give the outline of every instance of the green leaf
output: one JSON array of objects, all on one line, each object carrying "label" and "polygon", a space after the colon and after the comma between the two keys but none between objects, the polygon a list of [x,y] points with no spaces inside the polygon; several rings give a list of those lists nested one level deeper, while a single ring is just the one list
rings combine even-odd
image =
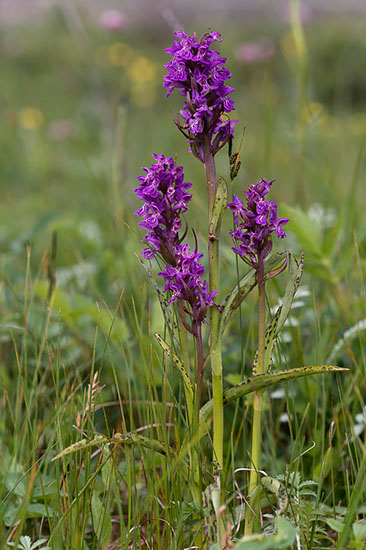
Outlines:
[{"label": "green leaf", "polygon": [[[112,322],[114,329],[111,333],[111,340],[119,343],[119,338],[124,339],[128,338],[129,329],[126,322],[117,316],[111,317],[110,312],[106,309],[102,309],[97,307],[94,299],[77,294],[70,297],[66,291],[60,287],[55,287],[53,295],[53,311],[61,311],[62,318],[62,322],[73,329],[77,326],[85,326],[87,319],[93,327],[93,332],[95,324],[102,326],[108,331]],[[47,281],[37,280],[34,286],[36,295],[46,301],[49,289],[49,285]]]},{"label": "green leaf", "polygon": [[110,515],[106,511],[106,510],[98,496],[93,492],[91,503],[91,515],[93,523],[93,528],[101,548],[106,548],[110,540],[112,533],[112,524]]},{"label": "green leaf", "polygon": [[363,453],[362,459],[358,465],[358,469],[356,478],[354,482],[354,486],[347,508],[347,512],[344,519],[344,524],[345,526],[337,543],[336,549],[340,550],[345,547],[351,535],[351,531],[356,518],[358,506],[364,494],[364,483],[366,471],[366,453]]},{"label": "green leaf", "polygon": [[322,235],[318,225],[310,217],[310,216],[298,208],[292,207],[288,205],[282,205],[281,210],[281,215],[290,219],[286,229],[294,232],[298,239],[301,248],[312,253],[314,255],[320,257],[322,256]]},{"label": "green leaf", "polygon": [[154,335],[163,350],[172,360],[173,365],[179,370],[183,379],[183,383],[193,399],[194,392],[193,385],[189,376],[185,368],[183,363],[161,336],[156,332]]},{"label": "green leaf", "polygon": [[[263,371],[266,372],[270,369],[272,355],[272,351],[276,341],[276,336],[277,328],[282,309],[282,306],[280,306],[272,320],[269,324],[266,330],[265,337],[265,347],[264,360]],[[252,371],[252,376],[258,375],[258,352],[257,350],[253,364]]]},{"label": "green leaf", "polygon": [[304,254],[302,254],[298,263],[296,259],[291,253],[289,253],[288,266],[288,278],[280,315],[275,333],[276,338],[277,337],[283,326],[290,312],[292,305],[294,297],[299,287],[302,277],[304,265]]},{"label": "green leaf", "polygon": [[344,523],[333,518],[328,518],[327,517],[326,522],[331,528],[332,529],[338,533],[340,533],[343,531],[344,527]]},{"label": "green leaf", "polygon": [[[220,333],[222,334],[232,314],[239,306],[245,298],[257,284],[256,277],[256,269],[250,269],[234,287],[224,300],[221,306]],[[287,251],[282,251],[284,252],[272,254],[265,263],[265,270],[264,268],[265,275],[278,268],[285,262],[287,262]]]},{"label": "green leaf", "polygon": [[101,435],[98,435],[92,440],[83,439],[60,452],[57,456],[53,458],[53,461],[72,453],[92,447],[109,443],[136,445],[143,448],[147,448],[164,456],[171,456],[177,463],[185,478],[189,478],[188,466],[183,456],[177,453],[172,447],[164,445],[163,443],[155,439],[152,439],[142,435],[134,433],[129,433],[125,435],[116,432],[113,436],[109,437]]},{"label": "green leaf", "polygon": [[[34,550],[43,544],[47,543],[47,539],[40,539],[32,544],[31,549],[32,550]],[[41,550],[49,550],[52,548],[48,546],[45,546],[44,548],[43,546]]]},{"label": "green leaf", "polygon": [[224,391],[224,404],[226,405],[242,396],[252,392],[257,391],[281,382],[285,382],[294,379],[315,374],[321,374],[331,372],[347,371],[349,369],[334,366],[321,365],[323,366],[305,366],[283,371],[276,371],[272,373],[250,377],[247,381],[244,381],[237,385]]},{"label": "green leaf", "polygon": [[227,183],[221,176],[218,180],[212,216],[209,225],[209,238],[214,239],[221,222],[222,217],[227,208],[228,200],[228,192]]},{"label": "green leaf", "polygon": [[219,524],[217,520],[217,515],[220,505],[220,478],[218,475],[213,483],[207,486],[202,495],[202,505],[203,509],[205,530],[206,532],[209,545],[214,544],[220,541]]},{"label": "green leaf", "polygon": [[261,483],[264,489],[273,493],[276,497],[279,510],[281,513],[285,511],[288,505],[288,497],[285,485],[278,480],[269,476],[265,476],[261,478]]},{"label": "green leaf", "polygon": [[[17,546],[18,550],[34,550],[47,542],[47,539],[40,539],[32,544],[31,538],[29,536],[25,535],[26,536],[20,536],[19,542]],[[47,546],[43,546],[41,550],[51,550],[51,547]],[[8,546],[15,547],[15,543],[11,542],[7,542]]]},{"label": "green leaf", "polygon": [[225,381],[232,386],[233,386],[241,382],[242,380],[242,375],[239,373],[230,373],[226,376],[225,377]]},{"label": "green leaf", "polygon": [[[272,357],[272,353],[277,341],[278,336],[284,324],[290,313],[294,297],[300,284],[302,276],[304,264],[304,256],[302,253],[298,263],[295,258],[290,252],[288,255],[288,278],[284,297],[282,305],[277,310],[272,320],[266,329],[265,340],[264,367],[264,372],[269,372],[271,365]],[[252,375],[257,374],[257,361],[258,353],[257,353],[254,361]]]},{"label": "green leaf", "polygon": [[44,504],[39,503],[35,503],[33,504],[29,504],[26,511],[26,517],[28,518],[47,517],[47,511],[49,517],[53,517],[53,510],[48,506],[47,510]]},{"label": "green leaf", "polygon": [[52,460],[54,461],[66,455],[71,454],[80,450],[84,450],[90,447],[97,446],[101,444],[108,443],[110,439],[101,435],[98,435],[92,440],[83,439],[71,445],[56,455]]},{"label": "green leaf", "polygon": [[[17,546],[18,549],[27,550],[31,550],[32,543],[31,538],[27,535],[20,537],[19,542]],[[11,542],[12,543],[7,543],[10,545],[14,547],[15,547],[15,543]]]},{"label": "green leaf", "polygon": [[5,480],[5,485],[7,489],[17,496],[24,497],[26,493],[27,489],[27,482],[24,474],[20,476],[20,473],[10,472],[6,474]]},{"label": "green leaf", "polygon": [[352,527],[354,535],[356,539],[365,539],[366,537],[366,519],[353,523]]},{"label": "green leaf", "polygon": [[[141,445],[143,447],[149,448],[164,455],[167,455],[167,449],[160,441],[149,438],[140,434],[130,433],[125,435],[117,433],[110,437],[98,435],[92,440],[83,439],[76,443],[71,445],[62,451],[55,457],[54,456],[53,461],[67,455],[87,448],[109,443],[120,443]],[[171,448],[170,448],[173,453],[176,452]]]},{"label": "green leaf", "polygon": [[[321,365],[323,366],[305,366],[283,371],[279,371],[251,377],[247,380],[242,382],[231,388],[224,390],[223,395],[223,402],[225,406],[250,393],[261,390],[281,382],[286,382],[298,378],[311,375],[335,372],[347,371],[348,369],[335,366]],[[203,437],[207,430],[208,422],[212,416],[213,408],[213,400],[211,399],[200,409],[200,417],[199,438]]]},{"label": "green leaf", "polygon": [[183,501],[183,502],[180,506],[180,503],[176,503],[181,507],[182,520],[185,524],[185,522],[192,521],[192,518],[196,515],[200,515],[201,517],[202,511],[202,510],[198,503],[194,501],[189,502],[187,501]]},{"label": "green leaf", "polygon": [[296,535],[296,527],[287,520],[280,516],[278,516],[276,520],[276,533],[271,536],[265,534],[251,535],[243,538],[235,548],[238,550],[266,550],[290,548],[295,541]]},{"label": "green leaf", "polygon": [[297,486],[300,488],[300,489],[306,486],[314,486],[318,485],[318,482],[311,480],[306,480],[302,482]]},{"label": "green leaf", "polygon": [[6,509],[3,517],[3,521],[6,527],[10,527],[9,528],[13,526],[18,516],[19,510],[19,508],[14,505],[14,504],[10,502],[10,503],[6,505]]}]

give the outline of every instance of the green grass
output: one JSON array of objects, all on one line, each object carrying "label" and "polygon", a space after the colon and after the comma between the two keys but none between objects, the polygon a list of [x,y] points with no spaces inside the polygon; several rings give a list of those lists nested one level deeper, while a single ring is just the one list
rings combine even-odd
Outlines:
[{"label": "green grass", "polygon": [[[27,535],[33,542],[45,538],[53,549],[151,548],[166,549],[190,548],[202,526],[202,512],[193,499],[182,464],[169,448],[179,450],[187,439],[184,392],[177,371],[154,339],[154,332],[165,333],[164,320],[152,286],[139,260],[141,230],[132,212],[140,206],[133,192],[141,166],[149,166],[152,152],[178,157],[195,192],[189,219],[198,224],[199,243],[204,250],[206,204],[202,168],[188,152],[168,112],[179,110],[178,98],[165,99],[161,82],[172,33],[165,28],[143,35],[140,29],[129,29],[122,38],[87,25],[85,36],[72,37],[60,15],[44,26],[1,30],[2,76],[0,142],[1,177],[0,394],[0,548]],[[286,247],[296,254],[305,252],[304,294],[297,303],[274,358],[274,369],[331,363],[350,368],[347,373],[296,380],[266,393],[263,426],[263,468],[271,477],[283,476],[290,499],[287,515],[297,524],[301,549],[365,547],[365,394],[366,384],[365,331],[365,139],[365,84],[361,77],[366,52],[361,22],[316,21],[305,29],[307,75],[299,71],[299,53],[293,52],[286,24],[245,25],[240,21],[200,22],[186,31],[204,32],[209,24],[226,38],[220,48],[233,73],[238,118],[247,124],[242,154],[243,167],[233,189],[237,193],[262,177],[276,178],[276,197],[281,215],[290,217]],[[225,408],[225,475],[223,482],[227,517],[237,538],[243,535],[243,500],[248,484],[251,396]],[[250,295],[238,316],[229,324],[224,337],[224,374],[227,387],[248,376],[256,346],[255,298]],[[92,440],[94,435],[135,432],[160,441],[167,457],[141,444],[107,444],[84,448],[53,462],[57,453],[84,438]],[[255,39],[260,34],[268,34],[276,46],[272,61],[242,66],[232,54],[242,39]],[[228,232],[231,221],[227,214],[222,231],[222,299],[237,277]],[[203,485],[213,483],[211,439],[202,439]],[[285,277],[268,286],[267,304],[273,308],[284,291]],[[218,160],[219,175],[228,176],[228,160],[224,151]],[[204,379],[204,400],[210,396],[210,376]],[[271,500],[264,512],[273,515],[276,504]],[[308,79],[307,95],[301,95],[301,86]]]}]

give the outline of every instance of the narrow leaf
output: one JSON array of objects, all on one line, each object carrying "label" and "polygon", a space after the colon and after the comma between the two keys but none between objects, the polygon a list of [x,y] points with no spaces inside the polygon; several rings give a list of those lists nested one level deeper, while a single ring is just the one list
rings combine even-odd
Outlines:
[{"label": "narrow leaf", "polygon": [[[278,335],[290,313],[294,297],[300,284],[303,271],[304,261],[304,255],[302,254],[298,263],[292,254],[288,252],[288,278],[284,297],[282,305],[277,310],[272,320],[266,329],[265,340],[264,367],[263,366],[265,372],[269,372],[271,367],[272,359],[272,353],[277,341]],[[257,375],[257,367],[258,353],[257,351],[253,365],[252,374]]]},{"label": "narrow leaf", "polygon": [[[61,457],[87,448],[109,443],[114,443],[137,444],[158,452],[166,456],[167,454],[167,449],[160,441],[151,439],[143,435],[132,433],[125,435],[117,433],[110,437],[98,435],[92,440],[83,439],[76,443],[71,445],[59,453],[53,460],[53,461]],[[173,448],[172,450],[174,454]]]},{"label": "narrow leaf", "polygon": [[[237,285],[234,286],[231,292],[227,295],[222,304],[221,309],[220,331],[223,332],[232,314],[239,306],[245,298],[257,284],[256,277],[256,270],[252,268],[244,275]],[[287,263],[287,251],[282,251],[284,252],[272,254],[265,263],[265,275],[280,266],[285,260]]]},{"label": "narrow leaf", "polygon": [[284,484],[278,480],[273,478],[269,476],[265,476],[261,478],[261,483],[264,489],[271,492],[276,495],[279,510],[281,513],[285,511],[288,505],[288,497],[286,489]]},{"label": "narrow leaf", "polygon": [[215,239],[216,232],[220,225],[221,221],[223,215],[226,210],[228,202],[228,194],[227,183],[221,176],[218,180],[212,216],[209,225],[209,239]]},{"label": "narrow leaf", "polygon": [[[272,352],[273,348],[275,344],[278,322],[281,314],[282,306],[280,306],[272,320],[268,326],[266,330],[265,337],[265,345],[264,360],[263,371],[266,372],[269,370],[271,364]],[[258,352],[257,350],[253,364],[252,371],[252,376],[258,375]]]},{"label": "narrow leaf", "polygon": [[154,335],[160,345],[165,353],[170,357],[174,366],[178,369],[182,376],[184,384],[191,395],[193,400],[194,388],[193,390],[193,385],[189,376],[185,368],[183,363],[161,336],[160,334],[156,333]]},{"label": "narrow leaf", "polygon": [[54,461],[66,455],[76,452],[80,450],[84,450],[91,447],[97,446],[101,444],[107,443],[110,441],[108,437],[98,435],[92,440],[83,439],[71,445],[56,455],[52,460]]},{"label": "narrow leaf", "polygon": [[202,504],[203,510],[205,531],[209,545],[217,543],[220,538],[218,530],[219,528],[217,518],[217,513],[220,506],[220,479],[218,475],[212,485],[207,486],[202,495]]},{"label": "narrow leaf", "polygon": [[340,550],[346,547],[348,541],[352,535],[352,525],[356,519],[358,507],[364,494],[364,483],[366,472],[366,453],[363,453],[363,457],[358,465],[357,475],[354,481],[354,485],[350,500],[349,499],[346,515],[344,519],[344,528],[338,541],[336,546],[336,550]]},{"label": "narrow leaf", "polygon": [[130,433],[124,435],[120,433],[116,433],[110,437],[98,435],[92,440],[88,440],[84,439],[66,448],[53,458],[53,461],[77,451],[96,446],[109,443],[135,445],[145,448],[147,448],[164,456],[171,456],[177,463],[184,476],[188,479],[188,466],[184,458],[175,451],[172,447],[164,445],[161,441],[144,436],[140,434]]},{"label": "narrow leaf", "polygon": [[100,548],[104,549],[108,546],[112,533],[112,524],[110,515],[106,511],[106,510],[98,496],[93,492],[91,503],[91,513],[93,524],[94,531],[98,540]]},{"label": "narrow leaf", "polygon": [[171,451],[174,456],[175,452],[171,447],[167,448],[163,443],[158,440],[152,439],[148,437],[144,436],[140,434],[132,433],[125,435],[120,433],[116,433],[110,438],[111,442],[117,443],[134,444],[140,445],[141,447],[148,448],[161,454],[167,456],[168,454],[168,450]]},{"label": "narrow leaf", "polygon": [[298,262],[292,254],[289,254],[288,273],[288,278],[284,297],[275,335],[277,336],[282,328],[290,312],[292,305],[293,299],[297,291],[301,281],[304,265],[304,254],[302,253],[299,261]]},{"label": "narrow leaf", "polygon": [[[254,376],[233,387],[226,389],[223,393],[223,402],[225,406],[250,393],[269,387],[278,383],[285,382],[298,378],[315,374],[321,374],[325,373],[347,371],[348,369],[336,366],[320,365],[322,366],[305,366],[283,371],[277,371],[261,375]],[[200,409],[200,415],[199,438],[201,438],[207,431],[208,422],[211,418],[213,410],[213,400],[211,399]]]}]

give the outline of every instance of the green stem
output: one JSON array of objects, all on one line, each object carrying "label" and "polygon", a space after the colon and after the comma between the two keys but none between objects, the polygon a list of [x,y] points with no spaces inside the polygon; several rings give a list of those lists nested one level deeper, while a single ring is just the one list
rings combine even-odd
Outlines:
[{"label": "green stem", "polygon": [[[193,434],[197,434],[199,430],[199,419],[201,399],[202,390],[203,374],[204,369],[202,335],[200,322],[198,322],[195,327],[196,337],[196,351],[197,355],[196,376],[196,393],[195,397],[196,401],[196,415],[194,421],[194,427]],[[198,438],[195,447],[195,457],[196,461],[193,466],[194,468],[194,475],[195,487],[201,487],[201,471],[200,442]],[[202,492],[200,489],[198,496],[197,504],[202,505]],[[198,544],[197,541],[194,543]]]},{"label": "green stem", "polygon": [[[202,498],[201,492],[198,488],[200,485],[200,471],[199,448],[199,440],[198,440],[196,449],[190,447],[188,452],[189,456],[190,467],[193,474],[192,495],[195,502],[200,505]],[[183,363],[186,371],[190,376],[190,368],[187,332],[180,315],[178,315],[179,321],[181,353],[182,353]],[[195,433],[194,424],[198,424],[194,416],[194,405],[192,397],[186,385],[184,384],[185,395],[188,417],[188,423],[191,429],[193,429],[192,433]]]},{"label": "green stem", "polygon": [[[260,469],[262,434],[262,403],[263,389],[255,392],[253,400],[252,446],[251,451],[251,455],[252,469],[250,473],[249,490],[249,495],[254,490],[258,483],[258,470]],[[258,254],[258,270],[257,274],[258,286],[258,361],[257,374],[260,375],[264,374],[265,333],[266,322],[265,299],[264,261],[263,254],[261,250]],[[245,535],[250,535],[253,531],[253,524],[257,511],[254,501],[250,505],[254,512],[247,507],[245,527]]]},{"label": "green stem", "polygon": [[[223,462],[223,393],[222,370],[221,341],[219,328],[220,318],[220,313],[216,305],[210,308],[210,322],[212,334],[211,368],[212,374],[213,408],[213,437],[214,457],[222,468]],[[208,204],[208,215],[210,224],[212,216],[216,193],[216,175],[214,157],[211,151],[211,146],[210,141],[207,137],[203,145],[203,151],[206,176]],[[219,252],[220,222],[217,226],[215,235],[209,235],[208,244],[209,274],[209,292],[217,290],[219,295]]]}]

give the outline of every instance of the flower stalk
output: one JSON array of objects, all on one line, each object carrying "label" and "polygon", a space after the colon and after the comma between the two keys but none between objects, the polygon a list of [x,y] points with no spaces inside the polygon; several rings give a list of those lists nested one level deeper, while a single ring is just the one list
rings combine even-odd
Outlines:
[{"label": "flower stalk", "polygon": [[[213,412],[213,446],[214,458],[222,468],[223,462],[223,394],[221,341],[219,328],[220,320],[220,313],[218,307],[215,305],[210,308],[210,321],[212,338],[211,359],[211,368],[213,400],[214,405]],[[213,215],[214,205],[217,189],[215,163],[209,139],[206,139],[203,146],[203,155],[206,177],[208,204],[208,214],[209,226]],[[221,224],[219,220],[215,230],[215,234],[211,235],[209,228],[208,247],[209,275],[209,290],[214,289],[219,292],[220,277],[219,270],[219,250],[220,228]]]},{"label": "flower stalk", "polygon": [[[258,288],[258,351],[252,371],[252,375],[263,375],[267,366],[265,362],[265,336],[266,328],[265,285],[266,280],[264,260],[272,251],[272,234],[276,234],[280,239],[286,236],[282,228],[289,220],[285,218],[277,219],[277,204],[273,201],[268,201],[264,198],[270,190],[274,180],[268,182],[263,178],[258,184],[249,186],[249,191],[245,191],[246,199],[246,208],[237,196],[233,194],[233,202],[228,205],[234,214],[235,229],[231,232],[235,245],[232,250],[256,271],[256,280]],[[262,433],[262,402],[263,390],[254,392],[253,405],[252,439],[251,458],[251,469],[249,485],[249,496],[253,494],[258,482],[258,472],[260,468]],[[257,504],[254,499],[246,509],[245,535],[250,535],[253,531],[253,525],[257,512]]]},{"label": "flower stalk", "polygon": [[[182,30],[175,33],[179,40],[174,41],[173,46],[165,51],[173,57],[165,67],[169,72],[164,78],[164,86],[167,90],[167,97],[177,88],[186,100],[178,116],[174,120],[178,128],[188,140],[191,152],[205,167],[208,209],[208,241],[209,293],[219,292],[219,255],[220,217],[213,221],[217,186],[214,156],[232,137],[236,121],[231,121],[227,114],[234,109],[234,100],[228,96],[235,90],[225,83],[232,75],[225,66],[226,58],[220,57],[219,52],[211,49],[213,42],[221,42],[220,34],[211,31],[204,34],[198,39],[196,35],[188,36]],[[220,325],[220,312],[217,304],[210,304],[212,389],[214,403],[213,424],[213,451],[215,459],[222,469],[223,463],[223,393]],[[215,228],[214,233],[211,232],[212,221]]]},{"label": "flower stalk", "polygon": [[[258,471],[261,466],[262,421],[262,408],[263,390],[254,392],[253,401],[252,443],[251,448],[251,467],[249,485],[249,495],[254,490],[258,483]],[[258,253],[258,269],[257,273],[258,297],[258,349],[257,372],[258,375],[264,374],[265,365],[264,364],[265,342],[266,313],[265,306],[265,286],[264,269],[263,250]],[[250,535],[253,531],[253,523],[257,513],[256,507],[255,503],[251,503],[251,508],[247,507],[245,527],[245,535]]]}]

